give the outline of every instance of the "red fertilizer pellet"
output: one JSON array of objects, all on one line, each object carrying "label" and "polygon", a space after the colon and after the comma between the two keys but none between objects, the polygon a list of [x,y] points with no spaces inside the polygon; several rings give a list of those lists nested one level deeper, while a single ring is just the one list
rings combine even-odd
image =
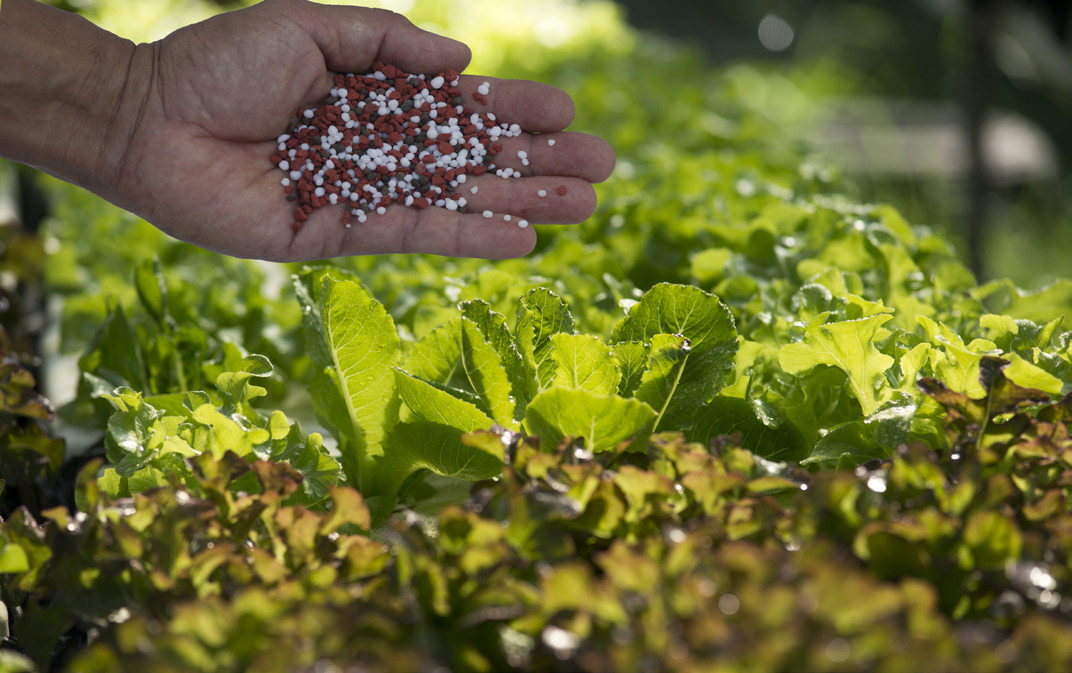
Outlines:
[{"label": "red fertilizer pellet", "polygon": [[[345,205],[342,222],[348,229],[353,221],[366,222],[368,212],[385,213],[387,207],[395,204],[423,209],[432,206],[466,212],[467,200],[455,193],[469,175],[478,176],[492,170],[502,177],[521,177],[519,171],[497,169],[490,159],[504,149],[499,139],[521,135],[519,125],[497,124],[494,113],[476,113],[466,106],[458,86],[458,72],[451,70],[428,79],[376,61],[370,74],[337,75],[328,98],[317,106],[298,110],[298,121],[278,139],[278,150],[269,160],[287,175],[281,181],[288,199],[295,202],[293,229],[297,233],[314,210],[330,205]],[[476,92],[482,100],[489,90],[487,81]]]},{"label": "red fertilizer pellet", "polygon": [[568,191],[566,187],[564,186],[560,186],[556,189],[556,193],[561,196],[562,196],[566,195]]}]

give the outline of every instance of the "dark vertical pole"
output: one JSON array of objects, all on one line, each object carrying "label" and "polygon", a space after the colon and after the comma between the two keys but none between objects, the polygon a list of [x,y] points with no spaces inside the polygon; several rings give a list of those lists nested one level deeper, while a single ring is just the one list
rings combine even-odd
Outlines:
[{"label": "dark vertical pole", "polygon": [[984,122],[989,104],[989,88],[992,74],[991,35],[997,0],[968,0],[968,23],[969,45],[963,96],[969,164],[967,196],[969,202],[967,212],[968,253],[970,266],[980,283],[986,277],[985,253],[985,241],[988,228],[991,182],[984,156],[983,145]]},{"label": "dark vertical pole", "polygon": [[15,169],[16,177],[16,195],[18,206],[18,215],[23,228],[30,233],[36,234],[40,227],[41,223],[47,215],[48,207],[45,197],[36,181],[37,172],[16,165]]}]

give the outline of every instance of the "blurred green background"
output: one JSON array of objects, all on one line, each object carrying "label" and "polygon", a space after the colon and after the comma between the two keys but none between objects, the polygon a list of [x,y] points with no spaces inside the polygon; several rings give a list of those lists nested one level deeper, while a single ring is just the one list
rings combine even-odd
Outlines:
[{"label": "blurred green background", "polygon": [[801,0],[757,0],[745,3],[728,0],[618,0],[632,25],[696,44],[715,67],[743,61],[761,64],[786,76],[786,90],[755,93],[769,96],[765,110],[843,168],[862,198],[893,202],[912,222],[931,224],[949,233],[962,255],[982,279],[1009,276],[1025,287],[1037,287],[1058,276],[1068,276],[1066,257],[1072,246],[1072,16],[1069,0],[905,0],[901,1]]}]

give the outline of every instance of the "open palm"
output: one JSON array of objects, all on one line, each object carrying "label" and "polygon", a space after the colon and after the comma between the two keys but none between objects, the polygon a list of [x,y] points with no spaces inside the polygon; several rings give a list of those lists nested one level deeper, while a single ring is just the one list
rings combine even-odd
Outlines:
[{"label": "open palm", "polygon": [[[154,44],[153,79],[144,111],[123,163],[122,199],[129,208],[175,237],[230,255],[282,261],[299,261],[345,255],[396,252],[416,252],[501,259],[527,254],[536,242],[533,230],[516,226],[521,218],[537,223],[575,223],[588,217],[596,205],[592,183],[605,179],[614,167],[613,153],[603,140],[586,134],[562,132],[573,118],[573,102],[563,91],[538,83],[462,76],[460,86],[475,111],[494,112],[500,121],[519,124],[526,133],[506,140],[496,163],[522,172],[521,179],[505,179],[489,174],[466,182],[470,212],[466,214],[439,208],[419,209],[394,206],[347,230],[341,223],[343,205],[316,210],[298,233],[292,232],[293,203],[286,201],[280,179],[284,175],[267,160],[276,149],[276,138],[295,117],[296,110],[324,99],[336,73],[365,72],[377,59],[411,72],[430,75],[467,66],[470,51],[460,43],[420,30],[399,15],[382,10],[316,5],[300,0],[270,0],[187,27]],[[475,103],[468,94],[485,81],[492,82],[486,105]],[[528,166],[517,158],[517,150],[527,150]],[[497,214],[490,219],[481,214],[485,209]]]}]

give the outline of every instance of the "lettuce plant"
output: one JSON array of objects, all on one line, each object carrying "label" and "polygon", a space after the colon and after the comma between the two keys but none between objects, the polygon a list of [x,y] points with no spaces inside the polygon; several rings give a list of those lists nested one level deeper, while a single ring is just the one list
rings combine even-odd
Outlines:
[{"label": "lettuce plant", "polygon": [[[8,350],[0,375],[0,671],[649,670],[1065,670],[1072,657],[1069,395],[1072,391],[1072,336],[1061,327],[1072,301],[1068,280],[1029,293],[1004,280],[978,285],[942,235],[906,220],[890,205],[861,203],[846,182],[771,124],[762,103],[792,89],[778,74],[743,65],[716,72],[683,48],[628,30],[607,3],[546,3],[516,8],[568,17],[570,53],[548,47],[544,16],[488,31],[475,51],[492,73],[551,81],[568,89],[578,102],[577,126],[610,138],[620,162],[593,218],[577,227],[541,229],[537,250],[525,259],[494,262],[399,255],[342,259],[312,269],[225,259],[167,239],[144,223],[69,187],[47,182],[55,207],[45,229],[47,291],[61,307],[60,348],[45,359],[78,358],[79,381],[70,381],[57,417],[101,439],[78,464],[46,427],[50,416],[26,360]],[[413,15],[464,35],[493,12],[468,11],[463,22],[442,3],[416,0]],[[636,97],[636,82],[664,81],[670,71],[676,82],[659,97]],[[91,9],[106,18],[114,2]]]}]

